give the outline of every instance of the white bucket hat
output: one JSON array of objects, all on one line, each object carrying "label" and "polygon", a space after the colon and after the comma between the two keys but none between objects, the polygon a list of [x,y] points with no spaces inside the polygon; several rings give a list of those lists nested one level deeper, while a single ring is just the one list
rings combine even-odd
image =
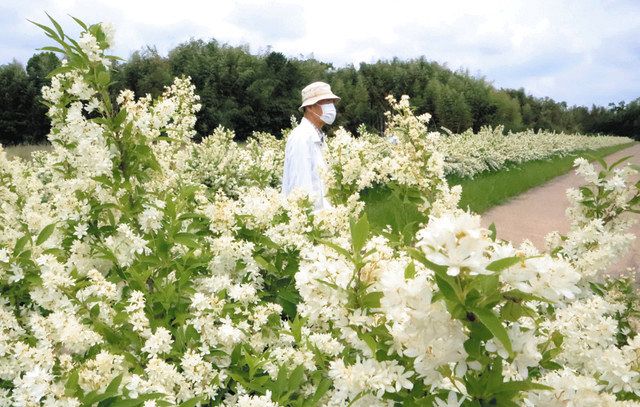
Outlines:
[{"label": "white bucket hat", "polygon": [[316,103],[321,100],[330,99],[340,100],[340,97],[332,93],[330,85],[326,83],[318,81],[310,84],[303,88],[301,92],[302,98],[302,103],[298,110],[303,111],[303,107],[315,104]]}]

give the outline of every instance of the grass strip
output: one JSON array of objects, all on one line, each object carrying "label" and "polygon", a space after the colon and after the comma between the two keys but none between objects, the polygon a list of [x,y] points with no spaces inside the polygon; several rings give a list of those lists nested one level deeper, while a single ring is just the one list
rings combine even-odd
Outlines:
[{"label": "grass strip", "polygon": [[505,202],[511,198],[568,172],[573,168],[573,163],[576,158],[587,153],[597,156],[603,157],[632,146],[635,142],[618,145],[594,150],[586,150],[575,152],[569,155],[552,157],[544,160],[535,160],[516,165],[512,165],[498,171],[489,171],[478,174],[473,179],[454,176],[447,177],[449,185],[462,185],[462,196],[459,204],[461,208],[468,208],[475,213],[483,213],[492,207]]}]

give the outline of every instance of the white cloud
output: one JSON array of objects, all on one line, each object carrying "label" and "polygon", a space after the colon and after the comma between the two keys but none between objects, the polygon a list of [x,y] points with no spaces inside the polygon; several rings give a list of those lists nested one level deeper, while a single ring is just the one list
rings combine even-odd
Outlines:
[{"label": "white cloud", "polygon": [[547,96],[573,104],[606,104],[611,101],[630,100],[640,96],[640,3],[633,1],[602,0],[538,1],[449,1],[445,2],[409,1],[361,1],[327,0],[310,2],[292,1],[205,1],[95,0],[91,2],[75,0],[36,0],[0,6],[0,33],[3,39],[0,62],[8,62],[14,57],[26,62],[37,46],[45,45],[47,39],[24,19],[45,21],[44,10],[64,22],[65,28],[73,24],[65,15],[70,13],[87,21],[111,21],[117,29],[115,53],[125,56],[146,45],[155,45],[162,54],[190,38],[212,38],[235,45],[248,44],[254,52],[268,47],[291,56],[310,55],[338,66],[374,62],[379,59],[425,57],[448,65],[454,69],[463,68],[482,75],[499,87],[523,88],[537,96]]}]

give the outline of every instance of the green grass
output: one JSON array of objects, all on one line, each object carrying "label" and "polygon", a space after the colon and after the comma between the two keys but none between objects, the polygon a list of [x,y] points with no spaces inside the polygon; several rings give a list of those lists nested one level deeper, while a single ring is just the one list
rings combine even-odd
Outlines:
[{"label": "green grass", "polygon": [[461,185],[463,190],[460,204],[460,208],[468,208],[475,213],[482,213],[494,206],[505,202],[511,198],[542,184],[558,176],[566,173],[572,169],[574,159],[586,153],[602,157],[606,156],[635,144],[636,143],[628,143],[616,146],[606,147],[601,149],[580,151],[567,156],[559,156],[544,160],[536,160],[517,165],[513,165],[497,172],[486,172],[479,174],[474,179],[451,176],[447,178],[450,185]]}]

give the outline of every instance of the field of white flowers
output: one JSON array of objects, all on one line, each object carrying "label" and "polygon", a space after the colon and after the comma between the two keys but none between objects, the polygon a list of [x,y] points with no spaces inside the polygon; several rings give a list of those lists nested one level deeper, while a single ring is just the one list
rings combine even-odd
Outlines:
[{"label": "field of white flowers", "polygon": [[[242,149],[232,141],[233,133],[221,128],[198,145],[191,141],[199,101],[188,78],[179,78],[158,98],[135,99],[131,91],[122,91],[115,106],[109,98],[111,56],[104,55],[114,35],[109,25],[84,25],[78,41],[68,37],[54,20],[51,27],[41,26],[56,45],[47,49],[65,54],[67,62],[53,74],[51,86],[43,89],[52,122],[52,151],[36,153],[32,161],[12,160],[0,153],[0,406],[363,406],[640,406],[640,302],[631,278],[605,279],[602,274],[633,239],[624,212],[640,208],[639,185],[628,181],[639,169],[620,163],[597,172],[585,159],[576,162],[586,186],[569,193],[571,229],[567,235],[549,234],[547,253],[528,245],[515,247],[481,226],[479,217],[456,208],[460,190],[447,187],[440,135],[426,131],[427,116],[414,116],[406,98],[390,101],[386,139],[365,133],[356,138],[341,129],[329,146],[327,179],[334,208],[314,213],[306,195],[282,199],[278,189],[284,143],[269,134],[258,134]],[[395,228],[373,229],[358,193],[381,185],[429,218],[410,236]]]},{"label": "field of white flowers", "polygon": [[472,177],[481,172],[500,170],[512,164],[520,164],[527,161],[548,159],[552,157],[564,156],[576,151],[593,150],[609,146],[633,142],[630,138],[607,136],[588,136],[576,134],[555,133],[541,130],[537,132],[529,131],[505,134],[502,127],[493,128],[483,127],[478,133],[474,133],[470,130],[460,134],[450,134],[446,133],[438,150],[442,152],[446,158],[445,163],[445,173],[455,175],[459,177]]}]

